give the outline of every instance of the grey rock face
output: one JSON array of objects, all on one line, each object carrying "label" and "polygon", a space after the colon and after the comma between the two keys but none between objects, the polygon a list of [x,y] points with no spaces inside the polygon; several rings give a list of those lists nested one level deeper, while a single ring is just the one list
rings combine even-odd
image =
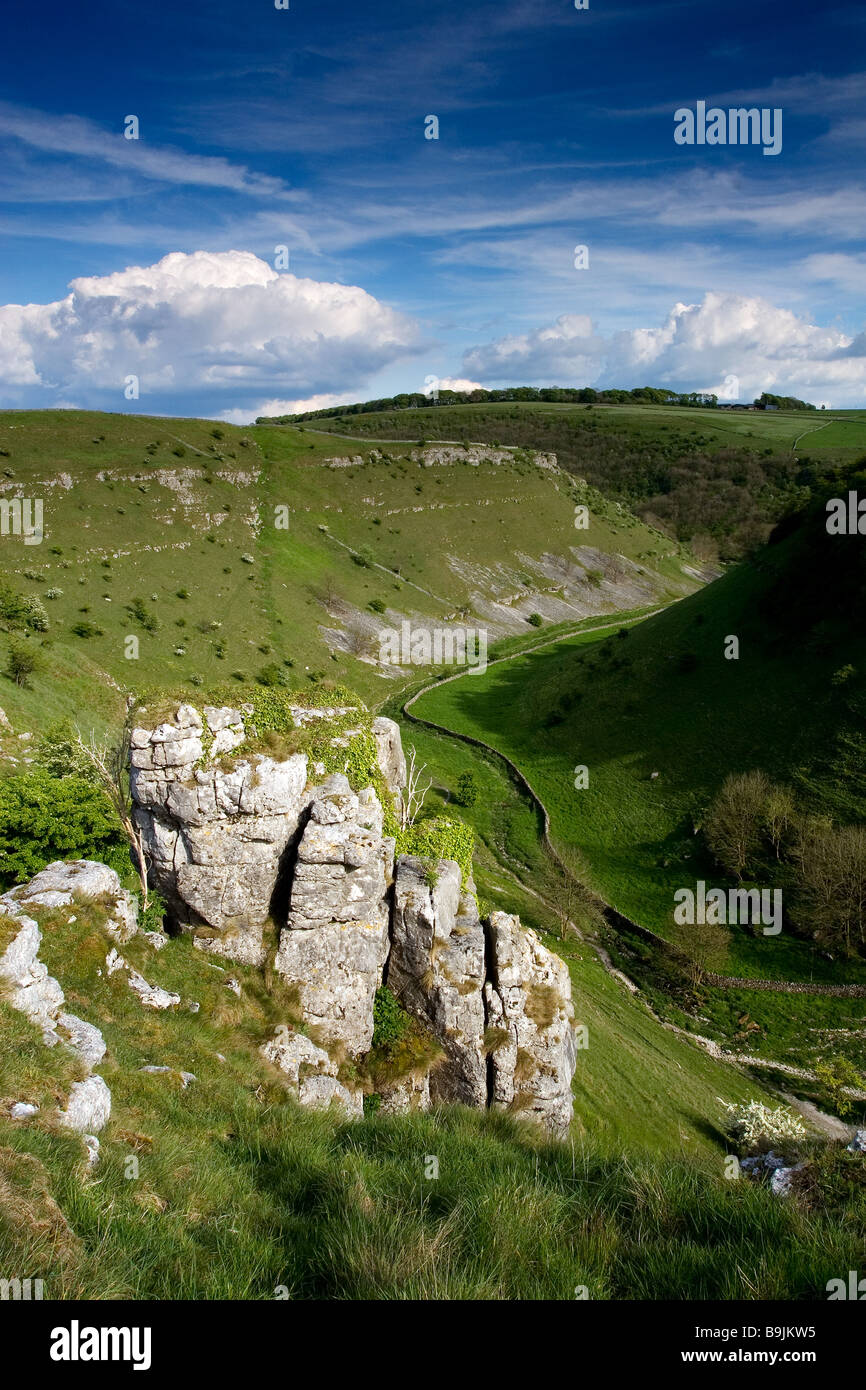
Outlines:
[{"label": "grey rock face", "polygon": [[394,841],[382,839],[382,809],[372,789],[353,794],[345,775],[335,774],[314,791],[309,817],[298,846],[287,924],[281,935],[275,963],[277,971],[296,987],[305,1020],[318,1028],[328,1042],[341,1044],[355,1056],[370,1049],[373,1030],[373,1002],[388,951],[388,889],[393,871]]},{"label": "grey rock face", "polygon": [[409,1074],[380,1089],[381,1102],[379,1108],[379,1114],[406,1114],[430,1109],[431,1101],[429,1072],[421,1075]]},{"label": "grey rock face", "polygon": [[260,1048],[261,1055],[285,1074],[299,1104],[317,1109],[327,1109],[332,1105],[352,1118],[363,1118],[363,1094],[359,1091],[351,1091],[340,1082],[337,1076],[337,1066],[326,1051],[319,1047],[304,1035],[290,1032],[287,1027],[277,1028],[277,1035]]},{"label": "grey rock face", "polygon": [[37,958],[41,940],[41,933],[36,921],[12,909],[5,901],[3,905],[7,912],[21,922],[21,929],[0,958],[0,981],[5,985],[10,1005],[23,1013],[46,1033],[53,1031],[55,1020],[64,1002],[64,994],[58,982],[48,974],[47,967]]},{"label": "grey rock face", "polygon": [[131,779],[135,823],[141,828],[155,886],[162,893],[178,926],[189,928],[212,926],[214,937],[197,936],[197,946],[246,963],[259,964],[263,960],[262,929],[269,914],[283,855],[297,831],[306,804],[307,759],[300,753],[280,762],[255,753],[223,770],[212,762],[221,753],[236,748],[244,739],[243,711],[206,706],[203,715],[188,704],[177,709],[173,720],[150,730],[137,728],[132,736]]},{"label": "grey rock face", "polygon": [[571,1121],[573,1107],[571,1084],[577,1062],[570,980],[565,963],[543,946],[532,929],[522,929],[518,918],[501,912],[492,913],[489,926],[489,979],[484,988],[488,1026],[501,1034],[491,1058],[492,1083],[490,1104],[495,1108],[515,1110],[520,1116],[543,1123],[554,1134],[565,1134]]},{"label": "grey rock face", "polygon": [[406,785],[407,774],[406,761],[403,751],[400,730],[396,722],[384,717],[377,717],[372,723],[372,732],[377,746],[377,761],[387,787],[395,795],[399,794]]},{"label": "grey rock face", "polygon": [[[43,1040],[48,1047],[64,1043],[77,1053],[89,1071],[105,1056],[106,1043],[98,1027],[62,1010],[65,994],[38,957],[42,934],[36,921],[24,913],[23,906],[70,907],[75,896],[105,899],[111,934],[135,934],[137,909],[134,900],[122,889],[116,872],[90,860],[51,864],[27,884],[18,887],[0,898],[0,909],[20,923],[20,929],[0,959],[0,984],[5,985],[8,1002],[43,1029]],[[60,1113],[61,1122],[86,1136],[91,1163],[95,1162],[93,1144],[98,1157],[98,1142],[94,1136],[109,1120],[112,1094],[103,1078],[93,1073],[72,1086],[66,1110]],[[35,1113],[17,1106],[13,1114]]]},{"label": "grey rock face", "polygon": [[485,958],[484,937],[473,895],[461,891],[461,869],[455,861],[440,861],[434,870],[435,882],[430,882],[427,868],[423,860],[409,856],[398,860],[394,896],[392,949],[388,964],[387,983],[402,1005],[430,1029],[446,1050],[447,1062],[435,1068],[430,1081],[431,1096],[436,1099],[458,1101],[473,1107],[485,1107],[487,1100],[486,1066],[481,1045],[486,1021],[482,992]]}]

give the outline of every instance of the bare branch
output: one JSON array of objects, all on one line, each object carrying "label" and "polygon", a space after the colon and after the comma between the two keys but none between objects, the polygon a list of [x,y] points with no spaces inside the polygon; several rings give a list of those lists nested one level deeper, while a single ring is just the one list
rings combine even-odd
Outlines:
[{"label": "bare branch", "polygon": [[405,829],[413,825],[421,811],[427,794],[433,784],[432,776],[422,788],[420,784],[421,775],[428,765],[424,764],[416,768],[416,748],[412,745],[407,765],[407,780],[401,799],[401,828]]},{"label": "bare branch", "polygon": [[77,725],[75,731],[75,743],[95,770],[101,788],[111,803],[119,819],[133,854],[141,886],[143,911],[147,910],[149,900],[148,877],[148,857],[144,847],[142,830],[133,821],[127,774],[130,743],[130,733],[127,727],[116,744],[98,742],[93,730],[86,739]]}]

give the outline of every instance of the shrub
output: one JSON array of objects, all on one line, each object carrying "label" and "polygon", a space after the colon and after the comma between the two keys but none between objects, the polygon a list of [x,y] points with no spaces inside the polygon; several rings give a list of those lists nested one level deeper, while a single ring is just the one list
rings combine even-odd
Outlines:
[{"label": "shrub", "polygon": [[467,807],[471,807],[477,803],[480,793],[474,773],[468,770],[458,776],[455,798],[458,804]]},{"label": "shrub", "polygon": [[19,686],[26,686],[29,676],[35,672],[39,663],[37,654],[26,647],[18,644],[12,644],[9,652],[6,669],[7,676]]},{"label": "shrub", "polygon": [[790,1108],[783,1106],[772,1108],[757,1101],[741,1104],[721,1101],[728,1114],[725,1127],[730,1137],[740,1146],[741,1150],[752,1152],[793,1141],[801,1140],[806,1137],[806,1130],[800,1119]]},{"label": "shrub", "polygon": [[80,621],[71,626],[71,633],[84,639],[88,639],[95,636],[100,636],[104,635],[104,630],[89,621]]},{"label": "shrub", "polygon": [[287,686],[289,678],[286,673],[278,663],[272,662],[261,668],[255,678],[259,685],[269,688]]},{"label": "shrub", "polygon": [[373,1009],[374,1029],[372,1043],[372,1047],[384,1047],[398,1042],[404,1035],[410,1024],[410,1017],[387,986],[382,986],[376,992]]},{"label": "shrub", "polygon": [[408,854],[438,860],[443,859],[456,861],[461,866],[464,882],[471,874],[475,837],[471,827],[462,822],[443,817],[435,817],[421,822],[398,832],[396,849],[398,855]]},{"label": "shrub", "polygon": [[536,612],[530,615],[527,620],[529,624],[537,628],[543,626],[543,619],[541,615]]},{"label": "shrub", "polygon": [[0,621],[10,630],[26,628],[37,631],[47,631],[49,626],[46,612],[40,600],[34,596],[23,596],[6,583],[0,583]]},{"label": "shrub", "polygon": [[159,624],[156,615],[150,612],[145,601],[142,597],[135,597],[127,606],[127,610],[130,614],[145,630],[152,632],[158,630]]},{"label": "shrub", "polygon": [[74,775],[96,785],[97,779],[92,762],[83,751],[75,736],[75,731],[70,721],[62,720],[51,725],[35,746],[35,759],[39,767],[55,778]]},{"label": "shrub", "polygon": [[35,768],[27,773],[0,781],[0,883],[6,888],[31,877],[47,864],[57,859],[86,858],[101,860],[127,847],[122,830],[109,802],[102,791],[80,776],[55,777],[42,768]]},{"label": "shrub", "polygon": [[138,924],[140,931],[148,931],[163,932],[166,904],[158,892],[151,890],[147,907],[140,917]]}]

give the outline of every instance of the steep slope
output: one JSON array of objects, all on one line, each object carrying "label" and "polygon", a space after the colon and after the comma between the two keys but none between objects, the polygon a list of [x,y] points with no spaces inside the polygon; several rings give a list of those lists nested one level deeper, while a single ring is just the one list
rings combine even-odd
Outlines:
[{"label": "steep slope", "polygon": [[[501,450],[385,453],[290,429],[259,427],[243,430],[208,422],[59,411],[0,414],[0,502],[43,502],[42,543],[28,544],[8,516],[0,541],[6,597],[0,627],[36,655],[37,669],[19,685],[5,682],[2,703],[18,734],[37,732],[54,719],[87,709],[96,724],[118,719],[126,690],[170,685],[194,690],[219,680],[260,678],[267,683],[344,678],[364,695],[381,698],[382,685],[407,679],[412,672],[380,664],[381,633],[412,625],[472,624],[490,638],[531,630],[527,620],[563,623],[601,610],[651,605],[687,591],[699,581],[685,553],[620,508],[563,475],[549,457]],[[13,624],[8,590],[35,607],[36,623]],[[590,504],[590,528],[575,530],[575,506]],[[6,665],[11,639],[0,637],[0,660]]]},{"label": "steep slope", "polygon": [[[866,819],[862,722],[866,685],[866,629],[863,618],[864,564],[861,537],[828,536],[821,499],[810,516],[781,528],[774,543],[700,593],[631,628],[599,640],[580,636],[490,668],[484,677],[441,685],[413,705],[413,713],[491,744],[519,764],[550,811],[555,842],[583,856],[577,869],[622,913],[689,950],[691,937],[673,918],[674,892],[697,881],[726,882],[726,875],[708,852],[701,830],[705,809],[728,775],[761,771],[790,790],[803,815],[823,815],[839,827]],[[803,1068],[844,1055],[863,1072],[864,1001],[815,991],[866,979],[862,962],[829,956],[788,925],[778,937],[735,928],[716,969],[732,976],[803,982],[805,994],[759,992],[745,988],[689,990],[643,939],[625,933],[626,964],[674,1020],[742,1051]],[[588,769],[588,785],[577,786],[579,766]],[[733,636],[738,640],[738,659],[727,659]],[[774,882],[790,886],[779,870]]]},{"label": "steep slope", "polygon": [[736,559],[764,538],[785,507],[799,498],[810,460],[852,462],[866,449],[866,417],[862,411],[806,412],[673,407],[654,404],[570,404],[514,400],[498,404],[430,405],[425,409],[379,410],[314,419],[305,426],[370,439],[415,438],[490,441],[554,450],[564,468],[625,503],[644,519],[691,543],[704,558]]}]

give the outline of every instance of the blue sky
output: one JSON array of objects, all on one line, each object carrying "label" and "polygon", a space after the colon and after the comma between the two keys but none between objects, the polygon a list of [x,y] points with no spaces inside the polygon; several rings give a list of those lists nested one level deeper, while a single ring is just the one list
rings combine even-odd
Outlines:
[{"label": "blue sky", "polygon": [[[571,0],[350,4],[291,0],[287,11],[261,0],[147,6],[42,4],[37,11],[16,1],[6,7],[0,129],[0,405],[62,405],[247,419],[261,411],[424,389],[427,379],[507,384],[669,385],[678,389],[728,389],[745,400],[765,388],[839,406],[866,406],[864,195],[866,12],[854,5],[592,1],[580,12]],[[768,158],[759,146],[676,145],[673,112],[700,102],[782,110],[783,150]],[[439,117],[439,140],[424,139],[427,116]],[[139,140],[123,138],[128,114],[140,122]],[[275,267],[275,247],[289,247],[289,269]],[[588,268],[574,267],[575,246],[588,247]],[[126,400],[123,385],[134,375],[140,397]]]}]

